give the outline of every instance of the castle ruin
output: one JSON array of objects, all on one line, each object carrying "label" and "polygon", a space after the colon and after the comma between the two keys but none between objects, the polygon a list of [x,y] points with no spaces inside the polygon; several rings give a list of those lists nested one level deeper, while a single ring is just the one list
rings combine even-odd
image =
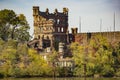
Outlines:
[{"label": "castle ruin", "polygon": [[[40,11],[39,7],[37,6],[33,6],[33,10],[34,26],[34,39],[28,42],[28,46],[35,49],[46,59],[48,54],[49,56],[53,48],[59,52],[59,58],[57,64],[61,66],[62,65],[63,65],[62,67],[66,66],[69,62],[69,65],[67,66],[71,66],[71,70],[73,68],[74,64],[74,62],[71,57],[71,52],[67,50],[67,46],[65,49],[65,45],[68,45],[72,42],[77,42],[81,45],[85,45],[87,42],[89,40],[96,35],[101,35],[107,38],[108,41],[112,43],[116,42],[120,42],[120,31],[108,32],[96,32],[82,33],[78,33],[78,28],[71,28],[72,33],[69,33],[68,28],[68,8],[63,8],[63,10],[64,11],[60,12],[56,9],[55,9],[54,13],[50,13],[48,7],[45,12]],[[71,58],[68,58],[69,57]]]},{"label": "castle ruin", "polygon": [[47,8],[45,12],[40,11],[38,6],[34,6],[33,9],[34,26],[34,37],[35,39],[39,39],[38,44],[39,45],[37,45],[39,49],[44,49],[49,47],[52,48],[57,47],[57,46],[59,42],[68,43],[68,38],[67,40],[68,34],[68,8],[63,8],[63,12],[59,12],[56,8],[54,12],[55,13],[49,13],[49,9]]}]

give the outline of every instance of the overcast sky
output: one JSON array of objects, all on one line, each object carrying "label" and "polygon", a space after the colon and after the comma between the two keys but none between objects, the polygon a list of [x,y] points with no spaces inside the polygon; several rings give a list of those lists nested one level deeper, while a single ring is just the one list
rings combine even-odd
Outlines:
[{"label": "overcast sky", "polygon": [[33,32],[33,24],[32,7],[34,6],[38,6],[40,7],[40,11],[45,11],[47,7],[48,8],[49,8],[50,13],[53,13],[55,8],[57,8],[59,12],[62,12],[63,7],[65,7],[69,8],[69,31],[71,27],[79,27],[79,17],[81,17],[81,31],[84,32],[96,32],[100,31],[100,19],[102,19],[102,31],[108,31],[112,30],[113,32],[113,22],[114,18],[113,17],[115,11],[116,21],[116,31],[120,31],[120,0],[0,0],[0,10],[5,9],[10,9],[14,10],[17,14],[23,13],[26,17],[28,22],[29,22],[31,28],[30,33],[32,36]]}]

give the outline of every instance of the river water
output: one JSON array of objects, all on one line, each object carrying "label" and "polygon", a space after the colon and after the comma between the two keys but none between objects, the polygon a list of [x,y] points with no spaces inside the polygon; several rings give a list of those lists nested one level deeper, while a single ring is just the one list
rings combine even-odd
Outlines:
[{"label": "river water", "polygon": [[85,78],[87,79],[81,78],[3,78],[5,79],[0,79],[1,80],[120,80],[120,78]]}]

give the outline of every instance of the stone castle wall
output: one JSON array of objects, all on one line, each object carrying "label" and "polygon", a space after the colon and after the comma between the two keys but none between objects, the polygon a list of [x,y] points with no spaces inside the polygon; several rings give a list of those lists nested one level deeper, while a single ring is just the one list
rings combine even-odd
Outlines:
[{"label": "stone castle wall", "polygon": [[57,40],[57,43],[60,42],[62,42],[67,43],[67,39],[68,23],[68,8],[63,8],[63,12],[59,12],[56,8],[54,12],[55,13],[50,13],[48,8],[47,7],[46,11],[40,11],[40,8],[37,6],[33,6],[33,14],[34,22],[33,20],[34,24],[34,38],[40,39],[39,40],[39,45],[38,43],[39,48],[53,47],[54,44],[57,44],[55,43]]},{"label": "stone castle wall", "polygon": [[84,33],[78,33],[74,35],[75,40],[74,38],[75,42],[79,42],[81,44],[85,44],[87,41],[87,37],[91,38],[97,35],[102,35],[102,36],[107,38],[108,42],[113,42],[111,41],[120,42],[120,31],[115,31],[117,32],[98,32]]}]

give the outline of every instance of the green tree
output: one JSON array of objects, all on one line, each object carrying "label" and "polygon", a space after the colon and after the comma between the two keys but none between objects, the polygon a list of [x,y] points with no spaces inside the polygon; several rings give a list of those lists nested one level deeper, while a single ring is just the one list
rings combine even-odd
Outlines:
[{"label": "green tree", "polygon": [[[12,71],[11,71],[13,67],[15,62],[16,62],[16,48],[14,48],[14,45],[8,45],[12,43],[8,42],[7,43],[3,44],[4,47],[0,54],[0,61],[1,65],[0,68],[1,66],[1,71],[4,76],[4,77],[11,76],[12,75]],[[12,41],[10,41],[15,44],[13,40],[13,42]],[[6,45],[7,45],[7,46],[6,47]]]},{"label": "green tree", "polygon": [[59,75],[58,70],[58,66],[57,68],[56,63],[58,60],[58,52],[54,50],[52,52],[48,57],[48,61],[51,68],[52,72],[51,72],[53,77],[57,76],[58,73]]},{"label": "green tree", "polygon": [[[92,76],[96,74],[103,76],[114,76],[115,72],[115,68],[114,65],[118,65],[119,63],[119,57],[117,56],[119,53],[119,47],[114,45],[115,51],[113,48],[106,38],[101,35],[97,35],[93,36],[89,41],[88,44],[83,46],[83,45],[78,44],[80,43],[72,43],[71,45],[71,49],[73,50],[71,50],[73,54],[73,58],[75,61],[76,66],[74,70],[74,74],[77,76],[83,76],[84,74],[84,67],[83,65],[85,62],[86,66],[86,75],[88,76]],[[118,75],[119,73],[119,69],[117,74]],[[113,57],[113,53],[114,51],[114,55]]]},{"label": "green tree", "polygon": [[14,39],[21,41],[28,41],[30,37],[28,30],[29,30],[29,26],[25,17],[23,14],[17,15],[13,10],[3,9],[5,10],[1,10],[0,13],[0,37],[4,40],[8,40],[9,38]]},{"label": "green tree", "polygon": [[118,42],[114,48],[112,53],[113,57],[114,64],[113,65],[115,72],[115,76],[116,76],[120,77],[120,42]]},{"label": "green tree", "polygon": [[76,67],[75,67],[74,71],[74,75],[77,76],[84,76],[84,69],[83,64],[85,63],[84,59],[85,57],[84,53],[85,55],[85,50],[84,52],[85,48],[85,47],[78,44],[80,43],[75,43],[77,42],[73,43],[72,43],[70,47],[71,47],[71,50],[73,54],[73,58],[75,62]]},{"label": "green tree", "polygon": [[32,49],[29,49],[29,54],[28,52],[29,56],[30,58],[31,56],[31,61],[28,66],[27,69],[28,67],[29,75],[32,76],[48,76],[52,75],[48,73],[51,73],[52,69],[51,70],[51,66],[49,66],[47,62],[42,58],[42,56],[37,53],[38,52]]}]

